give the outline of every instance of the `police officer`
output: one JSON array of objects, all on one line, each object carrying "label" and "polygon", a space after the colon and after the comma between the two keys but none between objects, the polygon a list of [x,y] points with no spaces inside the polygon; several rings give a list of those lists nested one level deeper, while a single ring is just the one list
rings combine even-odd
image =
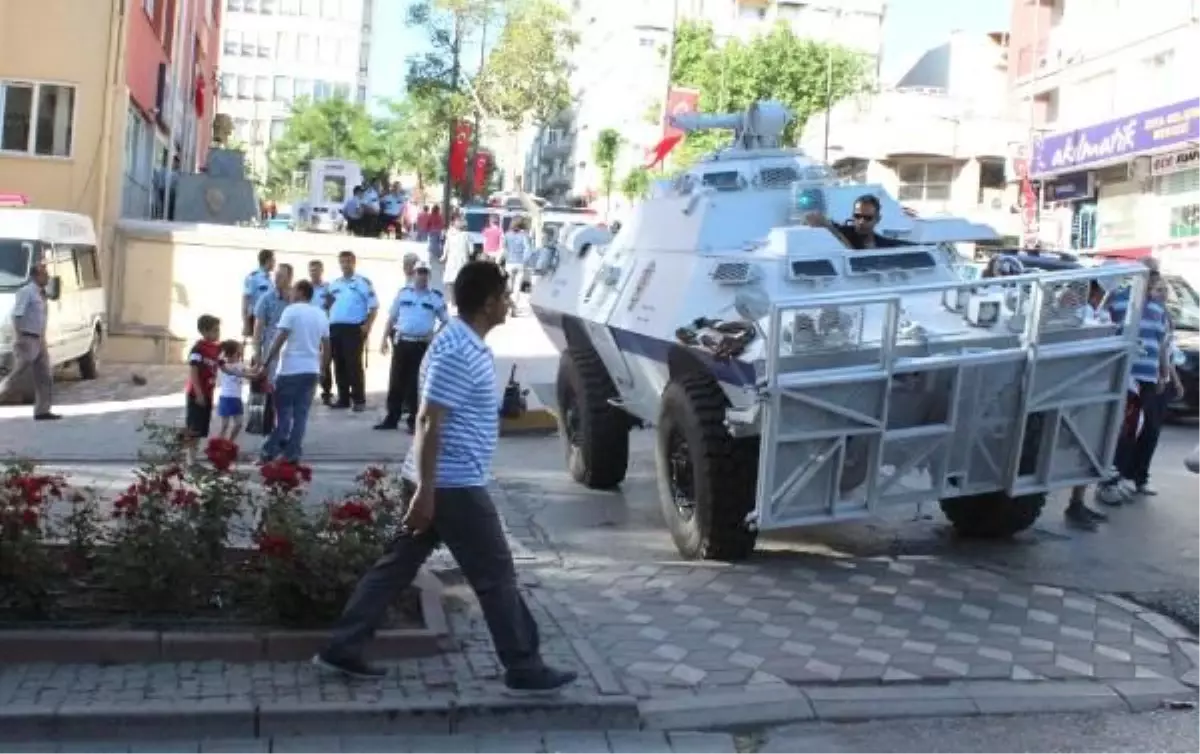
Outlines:
[{"label": "police officer", "polygon": [[[332,303],[332,299],[328,291],[329,285],[324,279],[324,269],[322,260],[311,260],[308,266],[309,280],[312,286],[313,292],[311,304],[318,307],[327,314]],[[331,356],[328,348],[323,353],[319,380],[321,400],[327,405],[332,403],[332,389]]]},{"label": "police officer", "polygon": [[242,302],[243,338],[250,338],[254,331],[254,308],[259,298],[273,287],[273,272],[275,265],[275,259],[273,251],[264,249],[258,253],[258,267],[244,278]]},{"label": "police officer", "polygon": [[337,409],[353,408],[357,413],[365,409],[364,345],[378,311],[378,300],[371,280],[355,273],[356,257],[352,251],[343,251],[337,257],[343,275],[329,282],[328,294],[333,298],[330,308],[330,340],[335,381],[337,389],[337,401],[329,405]]},{"label": "police officer", "polygon": [[430,269],[427,262],[416,261],[412,280],[400,290],[391,306],[387,325],[381,346],[381,353],[386,355],[392,345],[386,417],[373,428],[380,430],[396,429],[402,414],[407,411],[406,423],[410,432],[414,432],[417,409],[418,377],[421,362],[436,330],[449,321],[446,303],[441,292],[430,287]]}]

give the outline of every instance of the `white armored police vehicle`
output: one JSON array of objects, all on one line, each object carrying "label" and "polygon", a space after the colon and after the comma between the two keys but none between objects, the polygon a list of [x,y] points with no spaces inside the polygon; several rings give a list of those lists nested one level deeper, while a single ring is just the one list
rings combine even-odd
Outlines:
[{"label": "white armored police vehicle", "polygon": [[[577,228],[559,243],[531,299],[536,315],[561,352],[556,401],[569,471],[579,483],[601,490],[618,486],[626,476],[631,428],[653,428],[661,508],[679,552],[689,558],[740,559],[752,553],[758,532],[859,518],[896,506],[937,500],[953,526],[965,536],[1007,537],[1034,524],[1048,491],[1106,478],[1123,416],[1125,385],[1136,340],[1136,322],[1112,324],[1094,315],[1095,291],[1128,285],[1135,317],[1145,294],[1144,268],[1132,265],[981,280],[960,273],[949,245],[995,238],[993,230],[954,218],[912,218],[878,185],[839,186],[825,166],[779,144],[790,115],[779,103],[761,102],[742,115],[683,115],[673,120],[683,131],[718,128],[734,131],[734,143],[703,160],[640,204],[615,237],[594,226]],[[844,222],[867,193],[882,207],[877,233],[890,242],[875,250],[849,249],[848,236],[815,219]]]}]

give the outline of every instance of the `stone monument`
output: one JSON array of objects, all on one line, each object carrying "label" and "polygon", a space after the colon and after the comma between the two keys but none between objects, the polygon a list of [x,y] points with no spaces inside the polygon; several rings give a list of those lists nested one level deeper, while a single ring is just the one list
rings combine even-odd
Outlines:
[{"label": "stone monument", "polygon": [[177,177],[174,221],[209,224],[232,225],[257,221],[259,214],[259,205],[253,185],[246,177],[244,152],[215,147],[209,151],[207,172],[181,175]]}]

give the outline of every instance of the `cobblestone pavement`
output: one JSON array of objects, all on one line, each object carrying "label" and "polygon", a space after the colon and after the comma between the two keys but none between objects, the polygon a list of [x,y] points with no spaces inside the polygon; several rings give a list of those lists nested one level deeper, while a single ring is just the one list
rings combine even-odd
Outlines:
[{"label": "cobblestone pavement", "polygon": [[[922,556],[859,559],[792,554],[775,558],[766,553],[746,564],[639,562],[562,551],[555,563],[527,568],[539,579],[537,597],[568,634],[586,638],[591,649],[611,667],[625,691],[640,696],[674,691],[782,684],[972,680],[1077,680],[1176,679],[1194,668],[1194,655],[1174,642],[1191,636],[1176,625],[1119,598],[1076,593],[1056,587],[1015,582],[993,573]],[[559,489],[553,480],[501,479],[509,521],[525,521],[519,529],[537,533],[539,512],[553,504]],[[551,549],[543,535],[533,549]]]},{"label": "cobblestone pavement", "polygon": [[20,752],[24,754],[83,752],[94,754],[113,752],[198,753],[281,753],[324,752],[397,754],[416,753],[478,753],[482,754],[575,752],[625,754],[732,754],[735,750],[733,737],[727,734],[615,730],[611,731],[561,731],[480,734],[355,736],[254,739],[217,739],[206,741],[161,740],[124,744],[101,740],[60,743],[33,741],[26,743],[0,744],[0,752]]}]

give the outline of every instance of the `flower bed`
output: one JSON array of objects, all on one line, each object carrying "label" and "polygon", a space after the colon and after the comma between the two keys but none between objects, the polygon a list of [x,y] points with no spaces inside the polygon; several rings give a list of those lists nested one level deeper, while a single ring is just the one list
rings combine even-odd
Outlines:
[{"label": "flower bed", "polygon": [[[303,504],[313,475],[309,467],[278,461],[245,470],[238,465],[238,448],[227,441],[212,438],[204,451],[208,462],[184,466],[174,428],[149,427],[155,453],[138,467],[135,482],[109,502],[20,460],[0,467],[0,661],[65,661],[61,655],[102,654],[89,662],[171,659],[294,659],[313,650],[342,609],[362,573],[383,553],[400,522],[399,480],[380,467],[366,467],[345,496],[317,505]],[[433,652],[445,627],[435,584],[425,583],[426,589],[410,589],[395,601],[378,647],[391,657],[408,638],[421,655]],[[76,646],[85,636],[100,637],[106,648],[83,651]]]}]

